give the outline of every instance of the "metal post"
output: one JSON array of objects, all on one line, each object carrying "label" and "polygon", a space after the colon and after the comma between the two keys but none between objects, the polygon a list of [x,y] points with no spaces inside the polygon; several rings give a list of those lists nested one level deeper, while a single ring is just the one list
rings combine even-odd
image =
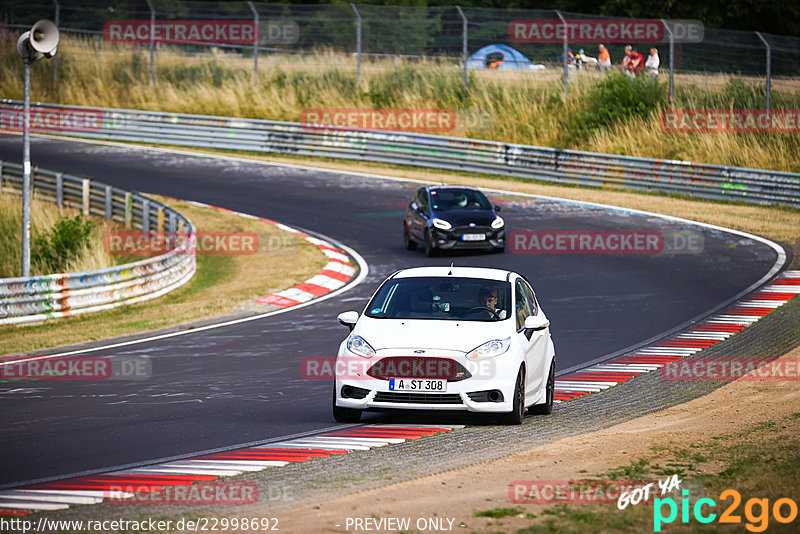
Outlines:
[{"label": "metal post", "polygon": [[467,89],[468,75],[467,71],[468,51],[468,21],[461,7],[459,6],[455,6],[462,20],[462,50],[463,86],[465,90]]},{"label": "metal post", "polygon": [[352,9],[357,18],[357,68],[356,87],[360,86],[361,64],[362,42],[362,20],[360,15],[354,3],[349,3]]},{"label": "metal post", "polygon": [[58,207],[63,207],[63,172],[56,173],[56,203]]},{"label": "metal post", "polygon": [[23,173],[22,194],[23,206],[22,229],[22,277],[30,277],[30,232],[31,174],[30,149],[30,68],[31,58],[27,56],[23,58],[24,64],[24,103],[23,126]]},{"label": "metal post", "polygon": [[150,12],[150,58],[149,81],[149,86],[152,87],[154,83],[154,52],[155,46],[154,39],[155,11],[151,2],[151,0],[145,0],[149,8]]},{"label": "metal post", "polygon": [[[59,57],[57,52],[54,57],[53,83],[55,87],[57,82],[59,61]],[[54,22],[57,28],[60,23],[60,5],[58,0],[53,0],[55,7],[55,18]]]},{"label": "metal post", "polygon": [[567,95],[568,75],[568,25],[565,19],[562,15],[559,10],[555,10],[555,12],[563,23],[564,25],[563,59],[563,96],[566,100]]},{"label": "metal post", "polygon": [[755,32],[756,34],[765,45],[766,47],[766,105],[767,111],[771,111],[771,48],[769,43],[760,32]]},{"label": "metal post", "polygon": [[141,224],[142,232],[147,233],[150,231],[150,203],[149,199],[142,199],[142,222]]},{"label": "metal post", "polygon": [[105,189],[105,195],[104,199],[105,203],[105,219],[108,220],[112,219],[113,213],[113,205],[112,203],[113,199],[113,195],[112,186],[106,184]]},{"label": "metal post", "polygon": [[253,75],[254,79],[257,79],[258,73],[258,56],[259,34],[259,16],[258,12],[251,1],[247,1],[248,4],[253,14],[254,18],[255,31],[254,34],[254,60]]},{"label": "metal post", "polygon": [[674,100],[674,36],[671,28],[666,20],[661,19],[663,25],[665,29],[669,35],[669,52],[670,56],[669,79],[669,97],[670,105],[672,105]]}]

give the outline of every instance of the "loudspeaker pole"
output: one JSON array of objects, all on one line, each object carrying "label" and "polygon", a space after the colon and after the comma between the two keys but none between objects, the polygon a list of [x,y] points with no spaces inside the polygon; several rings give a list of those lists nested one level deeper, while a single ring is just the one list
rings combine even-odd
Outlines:
[{"label": "loudspeaker pole", "polygon": [[23,203],[22,226],[22,277],[30,277],[30,219],[31,185],[30,140],[30,69],[31,59],[29,55],[23,57],[24,67],[24,103],[23,126],[23,178],[22,191]]}]

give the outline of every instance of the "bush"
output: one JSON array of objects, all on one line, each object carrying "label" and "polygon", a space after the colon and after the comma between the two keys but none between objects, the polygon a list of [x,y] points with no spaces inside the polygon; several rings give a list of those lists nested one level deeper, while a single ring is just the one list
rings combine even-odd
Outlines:
[{"label": "bush", "polygon": [[31,263],[40,266],[36,271],[55,273],[66,269],[68,262],[78,257],[82,251],[89,246],[91,235],[97,225],[90,220],[86,220],[79,214],[73,218],[63,217],[55,223],[48,233],[35,238],[31,253]]},{"label": "bush", "polygon": [[583,111],[577,115],[578,121],[574,126],[577,132],[583,137],[597,133],[600,129],[605,128],[634,117],[645,118],[651,114],[660,111],[666,102],[666,95],[662,85],[646,76],[630,79],[622,74],[611,74],[601,82],[590,88],[587,98],[583,100]]}]

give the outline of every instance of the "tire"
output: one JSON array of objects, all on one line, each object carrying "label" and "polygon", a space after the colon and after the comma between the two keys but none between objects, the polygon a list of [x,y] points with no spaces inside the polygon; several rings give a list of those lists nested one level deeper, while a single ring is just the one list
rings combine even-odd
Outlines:
[{"label": "tire", "polygon": [[341,423],[356,423],[360,421],[362,413],[362,410],[340,407],[336,406],[336,383],[334,380],[333,397],[332,404],[333,414],[335,421]]},{"label": "tire", "polygon": [[412,251],[417,249],[417,243],[411,239],[407,224],[403,223],[403,233],[404,245],[406,249]]},{"label": "tire", "polygon": [[436,255],[436,250],[432,240],[432,237],[429,230],[426,229],[424,236],[424,252],[427,257],[432,257]]},{"label": "tire", "polygon": [[554,358],[549,370],[546,388],[546,398],[545,403],[535,405],[531,407],[529,411],[533,414],[538,415],[546,415],[552,413],[553,409],[554,401],[555,364],[555,360]]},{"label": "tire", "polygon": [[516,379],[516,384],[513,396],[513,406],[512,411],[503,416],[503,422],[508,425],[519,425],[523,422],[525,409],[525,373],[521,368]]}]

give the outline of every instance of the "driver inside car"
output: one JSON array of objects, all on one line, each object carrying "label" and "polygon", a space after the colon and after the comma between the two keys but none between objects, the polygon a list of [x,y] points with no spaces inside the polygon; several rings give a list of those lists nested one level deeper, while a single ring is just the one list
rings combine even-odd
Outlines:
[{"label": "driver inside car", "polygon": [[[495,316],[501,320],[506,318],[506,311],[498,308],[498,291],[495,289],[484,288],[479,293],[478,302],[477,306],[488,309],[482,309],[478,311],[494,318]],[[493,315],[489,310],[495,311]]]}]

